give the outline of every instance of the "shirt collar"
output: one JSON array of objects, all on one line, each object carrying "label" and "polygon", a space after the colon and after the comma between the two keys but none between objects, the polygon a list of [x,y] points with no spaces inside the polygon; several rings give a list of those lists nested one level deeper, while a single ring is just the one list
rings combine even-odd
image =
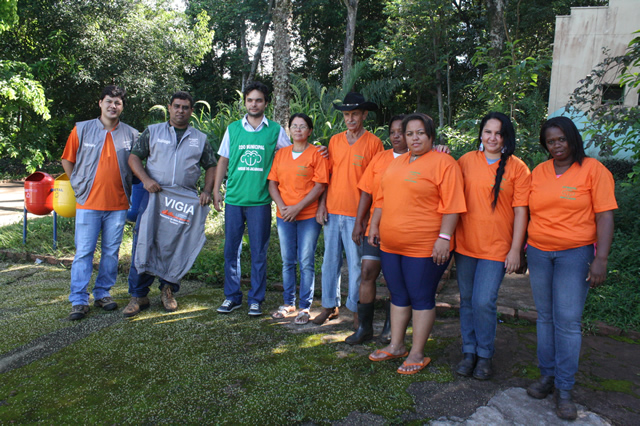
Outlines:
[{"label": "shirt collar", "polygon": [[[106,130],[104,125],[100,119],[101,117],[99,116],[96,120],[96,125],[102,130]],[[118,127],[120,124],[119,118],[111,131],[107,130],[108,132],[115,131]]]},{"label": "shirt collar", "polygon": [[[248,118],[247,120],[248,114],[245,114],[245,115],[242,120],[243,127],[249,126],[253,127],[248,122]],[[269,123],[265,115],[263,115],[261,123],[258,127],[263,124],[267,126],[268,128],[269,124]]]}]

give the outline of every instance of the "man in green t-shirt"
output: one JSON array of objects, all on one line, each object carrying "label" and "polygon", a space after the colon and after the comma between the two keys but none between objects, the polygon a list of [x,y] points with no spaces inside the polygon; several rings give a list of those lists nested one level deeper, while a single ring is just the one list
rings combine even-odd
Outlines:
[{"label": "man in green t-shirt", "polygon": [[220,189],[224,176],[228,173],[224,206],[225,218],[225,245],[224,249],[225,267],[224,293],[226,299],[218,309],[218,313],[229,313],[241,306],[243,296],[240,286],[240,259],[242,238],[246,224],[249,233],[251,256],[251,289],[248,294],[249,315],[258,316],[262,314],[261,305],[265,298],[266,284],[266,259],[271,227],[271,199],[268,192],[267,179],[276,150],[291,144],[285,130],[277,123],[267,119],[264,114],[269,98],[269,89],[261,82],[252,82],[244,90],[243,95],[247,113],[244,118],[229,125],[224,136],[218,153],[220,157],[215,179],[213,195],[214,209],[222,211],[223,200]]}]

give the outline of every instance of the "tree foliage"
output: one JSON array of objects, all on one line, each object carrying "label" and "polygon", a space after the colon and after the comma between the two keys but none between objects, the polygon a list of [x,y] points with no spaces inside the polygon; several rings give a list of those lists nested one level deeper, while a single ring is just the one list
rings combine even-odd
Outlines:
[{"label": "tree foliage", "polygon": [[[237,101],[237,91],[252,75],[274,87],[273,74],[277,65],[283,82],[287,67],[295,76],[293,86],[303,80],[326,88],[329,98],[341,99],[340,93],[351,87],[377,100],[382,108],[372,116],[378,126],[397,113],[418,110],[432,115],[440,125],[450,126],[442,134],[462,148],[475,139],[477,120],[489,110],[508,111],[516,122],[523,145],[531,149],[531,162],[536,160],[534,137],[545,112],[549,86],[548,68],[556,14],[568,14],[573,6],[606,5],[606,0],[359,0],[353,47],[355,73],[342,76],[348,10],[342,0],[291,0],[291,19],[286,19],[291,45],[291,65],[284,68],[280,38],[271,38],[274,7],[280,3],[276,0],[188,0],[185,11],[176,10],[171,0],[114,0],[106,3],[87,0],[5,0],[0,3],[0,28],[8,28],[0,41],[0,59],[25,64],[20,73],[20,81],[42,89],[41,102],[50,109],[50,120],[23,105],[21,119],[22,143],[37,145],[43,154],[33,158],[58,157],[73,122],[97,115],[97,95],[104,85],[114,83],[124,86],[130,94],[122,119],[140,129],[151,120],[148,109],[154,104],[166,104],[168,94],[178,89],[189,89],[196,99],[205,101],[215,118],[218,110]],[[501,24],[506,51],[489,50],[492,30]],[[487,5],[502,5],[492,15]],[[40,133],[26,134],[28,129],[40,129]],[[264,39],[264,51],[259,50]]]},{"label": "tree foliage", "polygon": [[[619,83],[626,91],[637,90],[640,86],[640,35],[630,42],[625,54],[620,56],[607,56],[604,61],[596,66],[585,78],[580,81],[580,85],[574,90],[566,107],[568,114],[576,114],[576,110],[590,117],[584,124],[583,132],[585,136],[587,146],[596,145],[600,150],[601,155],[606,156],[625,150],[631,151],[633,160],[640,161],[640,105],[626,105],[615,102],[603,101],[602,96],[609,80],[605,76],[614,75],[619,76]],[[635,182],[640,181],[640,163],[636,163],[632,175]],[[640,29],[635,33],[640,34]]]},{"label": "tree foliage", "polygon": [[0,33],[7,30],[17,23],[18,18],[17,15],[17,0],[0,0]]},{"label": "tree foliage", "polygon": [[[0,59],[0,156],[8,156],[12,158],[19,158],[29,172],[34,171],[37,165],[41,164],[47,152],[41,148],[42,139],[48,133],[33,127],[30,118],[35,117],[42,120],[48,120],[50,116],[43,87],[33,76],[29,67],[26,63],[16,61]],[[13,0],[0,0],[0,34],[8,30],[18,22],[17,11],[17,2]],[[36,144],[29,144],[15,143],[19,140],[29,140],[34,139]],[[35,137],[28,137],[35,132]]]},{"label": "tree foliage", "polygon": [[183,13],[171,9],[169,3],[138,2],[134,0],[114,0],[110,2],[95,2],[87,0],[21,0],[18,4],[19,22],[2,36],[0,51],[7,60],[28,64],[29,70],[23,69],[23,76],[40,82],[47,98],[51,100],[49,107],[51,116],[50,123],[44,123],[45,115],[22,116],[24,128],[42,128],[48,130],[19,140],[22,148],[33,147],[39,149],[42,155],[37,157],[36,164],[59,155],[74,122],[95,117],[99,112],[97,105],[99,93],[107,84],[115,84],[125,87],[128,92],[127,107],[122,117],[124,121],[141,128],[146,121],[149,107],[160,102],[165,102],[172,91],[186,88],[183,78],[184,72],[198,65],[211,46],[212,33],[208,27],[208,16],[203,13],[191,20]]}]

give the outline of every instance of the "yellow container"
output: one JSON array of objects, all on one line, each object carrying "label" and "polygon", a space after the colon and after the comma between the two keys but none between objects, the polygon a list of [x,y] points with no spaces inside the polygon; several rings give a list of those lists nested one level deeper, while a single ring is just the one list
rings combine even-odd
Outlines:
[{"label": "yellow container", "polygon": [[65,173],[55,179],[53,190],[54,197],[53,198],[53,208],[56,213],[61,216],[70,218],[76,216],[76,200],[74,192],[71,186],[69,178]]}]

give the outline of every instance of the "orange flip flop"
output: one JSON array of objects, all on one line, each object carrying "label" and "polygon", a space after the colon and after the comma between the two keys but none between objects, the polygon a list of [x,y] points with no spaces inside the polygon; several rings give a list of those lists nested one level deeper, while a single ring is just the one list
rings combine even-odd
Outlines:
[{"label": "orange flip flop", "polygon": [[[396,355],[394,355],[389,352],[382,350],[377,350],[373,353],[369,355],[369,359],[374,362],[384,361],[392,359],[401,358],[408,356],[408,351],[406,351],[402,354]],[[386,356],[384,357],[379,358],[377,357],[373,357],[374,354],[383,354]]]},{"label": "orange flip flop", "polygon": [[[430,357],[425,357],[422,363],[408,363],[405,361],[400,368],[396,371],[400,374],[410,375],[418,373],[420,371],[426,367],[431,361]],[[411,366],[419,366],[419,368],[414,370],[406,371],[399,369],[403,367],[408,367]]]}]

